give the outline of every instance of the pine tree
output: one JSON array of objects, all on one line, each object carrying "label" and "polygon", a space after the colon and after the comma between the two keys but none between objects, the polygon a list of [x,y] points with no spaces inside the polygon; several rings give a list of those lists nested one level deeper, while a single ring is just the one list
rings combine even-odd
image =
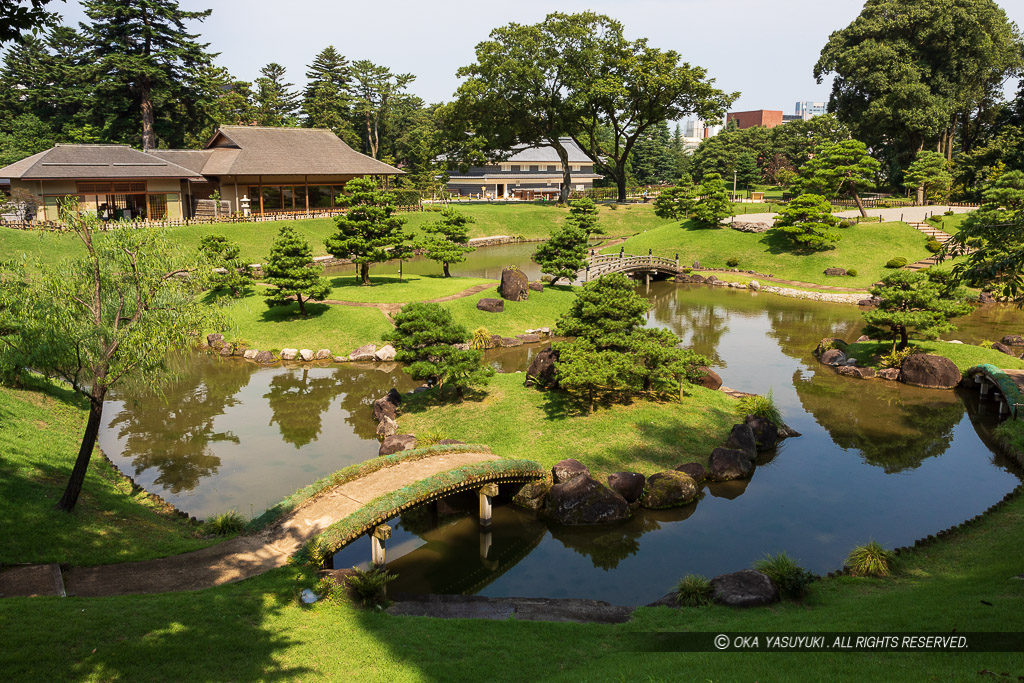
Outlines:
[{"label": "pine tree", "polygon": [[838,143],[822,145],[817,154],[807,161],[800,169],[800,176],[793,189],[802,194],[811,193],[821,195],[829,199],[845,196],[852,197],[863,217],[867,216],[859,195],[861,191],[874,187],[875,179],[880,167],[879,162],[871,157],[864,143],[850,139]]},{"label": "pine tree", "polygon": [[952,176],[948,170],[948,163],[945,157],[938,152],[927,150],[921,150],[906,171],[903,185],[908,188],[914,188],[917,192],[917,204],[924,204],[927,199],[934,199],[945,196],[952,184]]},{"label": "pine tree", "polygon": [[260,69],[261,76],[256,79],[255,110],[257,125],[274,127],[291,126],[297,124],[297,114],[299,107],[299,93],[293,90],[294,84],[284,82],[285,76],[285,68],[279,64],[273,62]]},{"label": "pine tree", "polygon": [[840,219],[832,214],[831,204],[821,195],[805,194],[797,197],[781,210],[775,219],[774,226],[776,233],[782,236],[795,248],[802,251],[820,251],[834,248],[834,243],[840,240],[842,236],[832,229],[840,224]]},{"label": "pine tree", "polygon": [[568,311],[558,319],[556,333],[560,336],[584,338],[590,341],[597,350],[610,350],[623,351],[628,348],[630,336],[644,324],[646,314],[650,307],[649,301],[636,292],[636,288],[623,273],[612,273],[581,287]]},{"label": "pine tree", "polygon": [[404,90],[416,77],[411,74],[394,74],[386,67],[377,65],[367,60],[360,60],[353,63],[351,71],[352,79],[351,93],[353,100],[353,116],[361,130],[360,136],[364,139],[364,152],[377,160],[381,149],[381,127],[410,96]]},{"label": "pine tree", "polygon": [[894,350],[907,348],[910,333],[925,339],[934,339],[938,334],[956,330],[951,319],[969,314],[973,307],[966,301],[966,290],[958,289],[948,292],[941,283],[935,282],[924,272],[898,270],[885,278],[870,290],[872,296],[879,298],[880,302],[877,308],[863,313],[867,326],[863,332],[876,338],[887,333],[892,335]]},{"label": "pine tree", "polygon": [[570,202],[569,214],[566,220],[567,224],[572,225],[577,229],[586,235],[588,239],[594,235],[602,235],[606,233],[598,224],[599,216],[599,212],[598,208],[590,198],[583,198]]},{"label": "pine tree", "polygon": [[469,224],[477,222],[473,217],[462,214],[452,208],[447,208],[442,211],[440,220],[428,224],[423,227],[423,231],[432,237],[427,240],[424,245],[427,258],[442,264],[444,277],[450,277],[449,264],[465,262],[466,254],[476,250],[468,245],[469,235]]},{"label": "pine tree", "polygon": [[291,296],[297,300],[301,315],[306,316],[304,297],[308,300],[321,300],[327,297],[330,291],[330,283],[319,275],[319,267],[312,265],[313,254],[308,244],[290,225],[285,225],[280,230],[272,246],[270,255],[265,261],[263,282],[276,287],[267,294],[265,300],[269,307],[291,304]]},{"label": "pine tree", "polygon": [[710,173],[705,175],[698,191],[701,198],[694,207],[693,212],[694,219],[701,227],[710,228],[719,228],[726,217],[734,215],[735,211],[732,207],[724,182],[718,173]]},{"label": "pine tree", "polygon": [[211,64],[214,54],[207,52],[208,44],[197,42],[198,35],[186,31],[186,21],[203,21],[213,10],[183,11],[176,0],[83,0],[83,7],[92,24],[82,25],[102,77],[101,96],[108,118],[113,119],[115,127],[127,128],[131,116],[127,108],[136,108],[141,113],[143,149],[157,148],[157,103],[190,102],[197,92],[200,71]]},{"label": "pine tree", "polygon": [[303,92],[302,108],[305,119],[305,126],[330,129],[349,144],[359,144],[350,120],[352,99],[348,91],[351,84],[349,61],[331,45],[320,52],[309,66],[306,73],[307,85]]},{"label": "pine tree", "polygon": [[539,246],[532,258],[541,268],[542,272],[552,276],[554,285],[559,279],[566,278],[571,282],[576,279],[577,273],[586,267],[587,245],[588,247],[587,235],[572,224],[568,223],[562,226],[554,228],[549,240]]},{"label": "pine tree", "polygon": [[216,287],[227,287],[236,298],[240,296],[255,282],[251,267],[240,258],[240,249],[238,245],[228,240],[225,236],[218,234],[204,235],[200,241],[199,248],[200,255],[216,270],[213,279]]},{"label": "pine tree", "polygon": [[681,176],[679,183],[671,188],[662,191],[654,201],[654,213],[659,217],[674,220],[683,220],[689,217],[697,202],[697,192],[688,174]]},{"label": "pine tree", "polygon": [[348,258],[360,266],[361,284],[370,286],[369,265],[411,256],[414,250],[407,243],[411,236],[401,230],[407,219],[397,215],[396,195],[379,189],[374,181],[367,178],[358,178],[349,182],[345,187],[346,194],[339,198],[342,205],[349,207],[347,212],[335,219],[339,231],[325,242],[327,251],[338,258]]}]

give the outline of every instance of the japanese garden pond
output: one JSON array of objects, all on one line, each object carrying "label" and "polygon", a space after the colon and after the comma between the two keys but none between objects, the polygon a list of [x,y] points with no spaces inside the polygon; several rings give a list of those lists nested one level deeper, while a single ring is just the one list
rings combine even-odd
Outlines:
[{"label": "japanese garden pond", "polygon": [[[396,533],[388,543],[388,565],[399,577],[391,589],[414,592],[469,592],[492,596],[579,597],[630,605],[657,600],[685,573],[713,575],[744,568],[767,553],[785,551],[819,574],[839,567],[851,548],[872,538],[889,547],[907,544],[982,512],[1019,484],[1023,473],[995,450],[990,434],[997,421],[993,402],[979,402],[978,393],[919,389],[896,383],[845,378],[818,364],[810,352],[822,337],[856,338],[861,326],[858,308],[722,288],[656,282],[646,291],[652,302],[648,325],[671,328],[696,350],[712,358],[726,386],[760,394],[770,389],[788,424],[803,434],[762,457],[751,481],[711,485],[696,503],[672,510],[638,510],[627,523],[589,528],[558,528],[499,500],[490,534],[480,534],[473,499],[450,498],[392,521]],[[124,391],[108,403],[98,444],[136,482],[194,516],[204,517],[233,508],[248,518],[323,475],[377,455],[370,404],[393,386],[404,392],[415,386],[396,365],[347,364],[324,367],[264,367],[198,353],[178,360],[178,376],[160,398]],[[988,305],[961,322],[953,338],[974,342],[1024,330],[1024,316],[1015,309]],[[490,351],[488,358],[506,373],[525,369],[537,346]],[[336,555],[335,567],[363,564],[369,559],[369,540],[361,539]],[[509,245],[495,258],[503,264],[526,259],[535,245]],[[495,276],[488,256],[457,274]],[[566,456],[586,460],[586,453],[566,452]]]}]

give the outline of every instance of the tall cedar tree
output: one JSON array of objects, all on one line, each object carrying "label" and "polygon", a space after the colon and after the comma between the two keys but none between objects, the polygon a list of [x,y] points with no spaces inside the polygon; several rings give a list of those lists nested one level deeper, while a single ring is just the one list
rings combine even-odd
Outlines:
[{"label": "tall cedar tree", "polygon": [[[186,31],[186,20],[203,21],[213,10],[183,11],[175,0],[83,0],[82,5],[92,23],[80,25],[90,44],[96,63],[106,82],[105,91],[113,94],[128,91],[141,114],[143,150],[157,148],[157,134],[155,126],[154,93],[160,91],[163,102],[172,102],[179,98],[188,98],[197,91],[201,71],[212,64],[215,55],[207,52],[208,43],[197,42],[198,35]],[[112,100],[105,100],[108,107]]]},{"label": "tall cedar tree", "polygon": [[793,187],[801,194],[809,193],[822,195],[828,199],[833,199],[848,196],[853,198],[862,216],[868,217],[860,197],[860,192],[875,187],[875,179],[879,171],[880,163],[870,155],[865,144],[857,140],[850,139],[837,143],[823,145],[815,156],[807,161],[800,169],[800,177]]},{"label": "tall cedar tree", "polygon": [[152,387],[160,383],[166,358],[174,351],[183,351],[194,346],[194,332],[211,326],[210,310],[196,299],[202,279],[194,261],[177,249],[161,230],[107,229],[102,240],[93,241],[100,224],[94,213],[79,213],[74,205],[63,205],[63,222],[83,243],[82,255],[32,274],[7,268],[0,270],[0,367],[9,373],[25,367],[62,380],[89,401],[89,413],[82,441],[65,491],[56,508],[70,512],[77,502],[102,420],[104,402],[108,390],[129,377]]},{"label": "tall cedar tree", "polygon": [[693,208],[693,219],[700,227],[709,228],[721,228],[724,219],[735,214],[724,181],[717,173],[711,173],[704,176],[703,180],[697,191],[700,198]]},{"label": "tall cedar tree", "polygon": [[212,279],[215,286],[229,289],[234,297],[238,297],[245,293],[254,282],[254,276],[251,267],[240,258],[240,249],[238,245],[228,240],[223,234],[210,234],[202,237],[199,246],[200,255],[215,269]]},{"label": "tall cedar tree", "polygon": [[406,364],[403,369],[415,380],[431,380],[442,392],[446,385],[454,386],[457,395],[461,400],[467,387],[485,385],[494,373],[494,368],[482,363],[482,352],[474,349],[459,349],[455,345],[467,342],[469,334],[464,327],[456,322],[450,311],[435,303],[413,303],[405,306],[394,318],[395,330],[385,335],[384,340],[393,343],[397,351],[396,360]]},{"label": "tall cedar tree", "polygon": [[775,233],[787,241],[791,247],[799,251],[821,251],[834,248],[834,244],[843,236],[834,230],[840,223],[840,219],[832,214],[831,204],[822,195],[804,194],[797,197],[779,211],[774,222]]},{"label": "tall cedar tree", "polygon": [[934,281],[924,272],[899,270],[883,278],[880,284],[872,287],[870,293],[881,300],[877,308],[863,313],[867,325],[863,333],[876,338],[888,334],[892,334],[893,350],[907,348],[910,333],[925,339],[934,339],[937,335],[957,329],[951,319],[969,314],[973,307],[966,300],[966,291],[961,289],[950,291],[942,284]]},{"label": "tall cedar tree", "polygon": [[450,207],[443,210],[439,220],[425,225],[422,229],[431,237],[423,244],[427,258],[442,264],[444,277],[451,277],[449,265],[453,263],[460,263],[466,260],[466,254],[476,250],[468,245],[469,235],[469,225],[475,222],[475,218],[461,213]]},{"label": "tall cedar tree", "polygon": [[298,233],[292,226],[285,225],[280,230],[271,248],[271,252],[264,265],[264,282],[275,287],[267,293],[265,300],[269,307],[291,304],[291,296],[297,300],[301,315],[306,316],[304,297],[308,300],[321,300],[327,297],[330,291],[330,283],[320,275],[321,268],[312,264],[313,256],[308,243]]},{"label": "tall cedar tree", "polygon": [[349,90],[351,86],[350,62],[331,45],[320,52],[309,66],[306,74],[307,84],[303,94],[302,107],[305,118],[305,123],[308,127],[327,128],[351,145],[358,146],[358,138],[355,134],[350,120],[352,100]]},{"label": "tall cedar tree", "polygon": [[368,60],[358,60],[352,64],[350,93],[352,98],[352,106],[353,116],[362,129],[365,145],[364,150],[374,159],[379,158],[381,147],[381,128],[403,103],[411,97],[404,91],[415,78],[414,74],[394,74],[389,68],[375,64]]},{"label": "tall cedar tree", "polygon": [[552,285],[562,278],[567,279],[571,282],[576,279],[577,273],[586,267],[587,250],[588,244],[587,235],[573,224],[567,222],[563,225],[554,227],[549,239],[538,247],[532,258],[541,267],[541,271],[553,277]]},{"label": "tall cedar tree", "polygon": [[285,69],[282,65],[272,62],[263,67],[260,72],[261,76],[256,79],[255,110],[257,124],[262,126],[277,127],[296,125],[298,119],[299,102],[300,94],[294,89],[294,84],[285,82]]},{"label": "tall cedar tree", "polygon": [[361,285],[370,286],[369,265],[407,257],[413,255],[413,247],[407,243],[411,236],[401,230],[407,219],[398,215],[395,193],[380,190],[374,181],[366,178],[358,178],[349,182],[345,187],[346,194],[338,198],[338,205],[348,207],[348,211],[334,219],[339,231],[325,242],[327,251],[338,258],[347,258],[360,265]]}]

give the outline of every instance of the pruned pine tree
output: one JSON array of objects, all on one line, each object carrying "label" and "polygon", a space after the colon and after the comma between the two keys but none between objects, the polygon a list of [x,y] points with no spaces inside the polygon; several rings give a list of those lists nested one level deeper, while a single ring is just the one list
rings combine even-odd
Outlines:
[{"label": "pruned pine tree", "polygon": [[843,236],[834,229],[840,224],[840,219],[832,214],[831,204],[823,196],[812,194],[803,194],[794,199],[780,210],[774,221],[774,228],[777,234],[783,236],[792,247],[799,251],[819,251],[831,249]]},{"label": "pruned pine tree", "polygon": [[305,300],[321,300],[327,297],[330,291],[330,283],[320,275],[322,268],[313,264],[313,255],[308,243],[291,225],[285,225],[280,230],[272,246],[271,251],[263,266],[263,281],[275,287],[266,294],[265,301],[269,307],[290,304],[293,297],[298,303],[300,314],[306,316]]},{"label": "pruned pine tree", "polygon": [[408,241],[411,235],[401,230],[407,220],[398,214],[395,194],[380,189],[372,179],[358,178],[349,182],[345,187],[346,194],[339,198],[340,204],[348,207],[348,211],[334,219],[339,231],[325,241],[327,251],[338,258],[347,258],[359,265],[361,285],[370,286],[369,268],[370,264],[410,257],[414,252]]},{"label": "pruned pine tree", "polygon": [[424,243],[425,253],[429,259],[442,264],[444,277],[451,277],[449,268],[450,264],[464,262],[467,254],[472,252],[476,249],[468,245],[469,237],[469,225],[475,222],[475,218],[461,213],[450,207],[442,210],[440,219],[424,226],[422,230],[430,236]]}]

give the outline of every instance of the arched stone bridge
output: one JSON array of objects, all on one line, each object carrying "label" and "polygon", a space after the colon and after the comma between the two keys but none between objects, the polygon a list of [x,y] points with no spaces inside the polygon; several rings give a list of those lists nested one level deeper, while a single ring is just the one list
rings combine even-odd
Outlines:
[{"label": "arched stone bridge", "polygon": [[675,259],[661,257],[650,254],[644,255],[627,254],[622,251],[618,254],[607,255],[591,253],[586,262],[586,267],[577,273],[577,280],[586,282],[598,279],[602,276],[612,273],[623,273],[630,277],[650,279],[663,279],[673,277],[684,273],[677,254]]},{"label": "arched stone bridge", "polygon": [[968,369],[965,374],[967,386],[975,385],[983,398],[992,398],[999,401],[999,414],[1008,414],[1012,418],[1016,418],[1019,410],[1024,404],[1024,370],[1006,370],[990,364],[981,364]]}]

